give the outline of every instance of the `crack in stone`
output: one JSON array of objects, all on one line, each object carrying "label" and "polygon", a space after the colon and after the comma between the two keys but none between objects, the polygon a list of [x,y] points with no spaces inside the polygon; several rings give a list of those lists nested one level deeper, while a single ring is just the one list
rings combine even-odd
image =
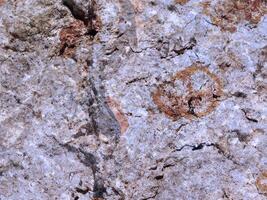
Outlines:
[{"label": "crack in stone", "polygon": [[63,5],[67,7],[70,11],[74,18],[79,20],[83,21],[86,26],[88,24],[88,22],[85,12],[74,2],[76,1],[70,0],[62,0]]},{"label": "crack in stone", "polygon": [[87,12],[87,13],[81,8],[76,4],[74,0],[62,0],[63,5],[67,7],[70,11],[73,17],[78,20],[82,21],[87,27],[87,31],[86,35],[89,35],[93,37],[98,33],[101,23],[97,16],[95,12],[97,8],[96,9],[96,4],[95,0],[90,0],[88,5]]},{"label": "crack in stone", "polygon": [[258,123],[258,120],[250,117],[247,115],[247,111],[245,109],[241,109],[245,116],[247,120],[251,121],[252,122]]},{"label": "crack in stone", "polygon": [[[48,137],[52,137],[57,144],[66,149],[70,152],[74,153],[82,164],[83,164],[91,169],[93,173],[94,184],[93,189],[93,193],[94,198],[103,198],[104,193],[106,193],[106,189],[105,187],[102,178],[96,173],[99,173],[99,168],[98,170],[96,158],[93,154],[86,151],[79,147],[79,148],[72,146],[68,143],[63,144],[58,141],[55,137],[56,136],[50,136]],[[83,157],[81,155],[82,153]]]},{"label": "crack in stone", "polygon": [[120,196],[119,200],[125,200],[125,194],[120,190],[114,187],[112,187],[112,191],[117,195]]},{"label": "crack in stone", "polygon": [[181,151],[186,147],[191,147],[191,150],[194,151],[203,149],[206,145],[207,147],[211,146],[215,146],[215,144],[213,143],[204,143],[206,142],[194,145],[186,144],[181,147],[174,150],[175,151]]},{"label": "crack in stone", "polygon": [[126,81],[126,85],[127,85],[140,81],[145,80],[150,77],[147,76],[145,77],[138,77],[131,80],[127,82]]},{"label": "crack in stone", "polygon": [[238,98],[246,98],[247,96],[248,95],[242,92],[238,91],[236,92],[232,95]]},{"label": "crack in stone", "polygon": [[189,42],[188,41],[188,45],[187,43],[183,48],[176,50],[177,49],[172,50],[178,55],[181,55],[185,53],[186,50],[191,50],[196,46],[197,42],[195,38],[191,38]]},{"label": "crack in stone", "polygon": [[185,124],[181,124],[176,130],[177,134],[184,126],[188,125],[188,123],[183,123]]},{"label": "crack in stone", "polygon": [[173,151],[173,152],[177,152],[181,151],[185,148],[188,147],[190,147],[192,151],[195,151],[203,149],[205,147],[213,147],[218,150],[218,153],[222,155],[227,159],[233,162],[234,164],[239,165],[241,165],[236,161],[234,160],[232,155],[228,154],[222,149],[218,143],[208,143],[204,142],[202,143],[193,145],[189,144],[186,144],[181,147],[174,150]]}]

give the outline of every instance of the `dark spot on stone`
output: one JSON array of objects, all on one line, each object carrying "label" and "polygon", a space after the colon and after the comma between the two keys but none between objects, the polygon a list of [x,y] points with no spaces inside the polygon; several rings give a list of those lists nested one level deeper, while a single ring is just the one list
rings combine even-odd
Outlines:
[{"label": "dark spot on stone", "polygon": [[150,1],[150,5],[152,6],[156,6],[158,4],[156,2],[152,1]]},{"label": "dark spot on stone", "polygon": [[156,180],[160,180],[163,179],[164,175],[159,175],[155,177]]},{"label": "dark spot on stone", "polygon": [[103,196],[105,192],[106,194],[106,189],[103,184],[102,181],[103,180],[96,180],[94,184],[94,188],[93,190],[95,199],[96,198],[102,198],[103,200]]},{"label": "dark spot on stone", "polygon": [[85,194],[89,192],[89,188],[87,187],[84,189],[76,187],[75,189],[78,193]]},{"label": "dark spot on stone", "polygon": [[236,92],[233,94],[235,97],[242,98],[246,98],[247,96],[248,95],[242,92],[236,91],[238,92]]},{"label": "dark spot on stone", "polygon": [[169,5],[168,4],[167,9],[172,12],[176,11],[176,6],[174,5]]},{"label": "dark spot on stone", "polygon": [[199,145],[193,147],[192,150],[193,151],[199,150],[203,148],[205,146],[203,144],[199,144]]},{"label": "dark spot on stone", "polygon": [[62,0],[63,5],[67,7],[70,11],[74,18],[82,21],[87,25],[88,24],[88,20],[84,11],[72,0]]}]

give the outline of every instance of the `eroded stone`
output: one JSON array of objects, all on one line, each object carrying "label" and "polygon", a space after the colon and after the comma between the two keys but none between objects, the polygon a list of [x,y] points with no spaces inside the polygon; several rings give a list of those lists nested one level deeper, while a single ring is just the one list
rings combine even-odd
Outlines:
[{"label": "eroded stone", "polygon": [[[161,84],[153,94],[153,99],[158,108],[168,116],[174,119],[178,119],[182,117],[190,118],[195,117],[200,117],[204,116],[208,114],[214,110],[218,104],[218,100],[222,95],[222,88],[220,79],[215,75],[210,72],[207,67],[195,64],[177,73],[172,77],[170,81]],[[177,80],[181,82],[180,85],[174,84]]]},{"label": "eroded stone", "polygon": [[258,176],[256,180],[256,185],[260,193],[267,195],[267,172],[264,172]]},{"label": "eroded stone", "polygon": [[205,14],[210,16],[211,18],[212,23],[220,27],[222,31],[224,31],[235,32],[238,24],[244,21],[247,21],[252,24],[258,24],[263,16],[267,13],[267,5],[266,1],[262,0],[239,0],[235,1],[227,0],[222,0],[224,1],[219,1],[214,3],[211,1],[207,1],[203,3],[203,7],[204,11],[203,11]]}]

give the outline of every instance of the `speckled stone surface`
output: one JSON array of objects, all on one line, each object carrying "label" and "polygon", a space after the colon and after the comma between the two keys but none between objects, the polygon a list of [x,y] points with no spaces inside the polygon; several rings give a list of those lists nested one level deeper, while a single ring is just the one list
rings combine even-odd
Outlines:
[{"label": "speckled stone surface", "polygon": [[153,0],[62,0],[0,0],[0,200],[89,200],[146,200],[150,199],[161,200],[262,200],[267,199],[267,108],[266,102],[267,48],[267,4],[265,0]]}]

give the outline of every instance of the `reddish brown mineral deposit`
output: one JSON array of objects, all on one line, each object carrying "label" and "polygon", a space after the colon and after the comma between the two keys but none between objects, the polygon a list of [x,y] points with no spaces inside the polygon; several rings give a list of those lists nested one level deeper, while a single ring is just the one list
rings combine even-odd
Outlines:
[{"label": "reddish brown mineral deposit", "polygon": [[181,4],[182,5],[186,4],[189,0],[175,0],[175,2]]},{"label": "reddish brown mineral deposit", "polygon": [[[172,77],[170,81],[160,84],[157,89],[152,95],[154,103],[158,106],[159,110],[165,113],[166,115],[174,120],[176,120],[182,117],[185,117],[190,119],[194,117],[200,117],[204,116],[208,114],[214,110],[218,104],[219,100],[218,98],[222,96],[221,82],[217,76],[209,71],[208,68],[199,64],[194,64],[186,69],[179,72],[174,76]],[[193,85],[198,81],[192,78],[196,75],[202,77],[203,84],[200,88],[196,89]],[[175,85],[178,80],[180,83],[180,87]],[[182,91],[181,87],[185,88]]]},{"label": "reddish brown mineral deposit", "polygon": [[125,133],[129,126],[128,120],[127,119],[120,105],[117,101],[110,97],[107,98],[107,103],[109,107],[113,113],[120,126],[121,132],[122,134]]},{"label": "reddish brown mineral deposit", "polygon": [[2,6],[5,2],[5,0],[0,0],[0,6]]},{"label": "reddish brown mineral deposit", "polygon": [[85,30],[85,26],[83,22],[78,20],[68,25],[70,26],[66,27],[61,30],[59,35],[61,43],[60,46],[60,54],[67,57],[71,57],[73,54],[76,48],[78,42],[81,36],[84,34]]},{"label": "reddish brown mineral deposit", "polygon": [[258,177],[256,180],[256,184],[257,188],[258,189],[260,193],[265,194],[267,194],[267,171],[264,172],[259,176]]},{"label": "reddish brown mineral deposit", "polygon": [[218,1],[214,6],[210,0],[203,3],[202,4],[203,9],[203,13],[211,17],[211,19],[212,23],[220,27],[222,31],[224,31],[235,32],[237,27],[237,26],[240,22],[247,21],[251,24],[256,24],[260,22],[262,16],[264,16],[267,12],[267,2],[264,0],[238,0],[234,1],[230,0],[226,0]]}]

